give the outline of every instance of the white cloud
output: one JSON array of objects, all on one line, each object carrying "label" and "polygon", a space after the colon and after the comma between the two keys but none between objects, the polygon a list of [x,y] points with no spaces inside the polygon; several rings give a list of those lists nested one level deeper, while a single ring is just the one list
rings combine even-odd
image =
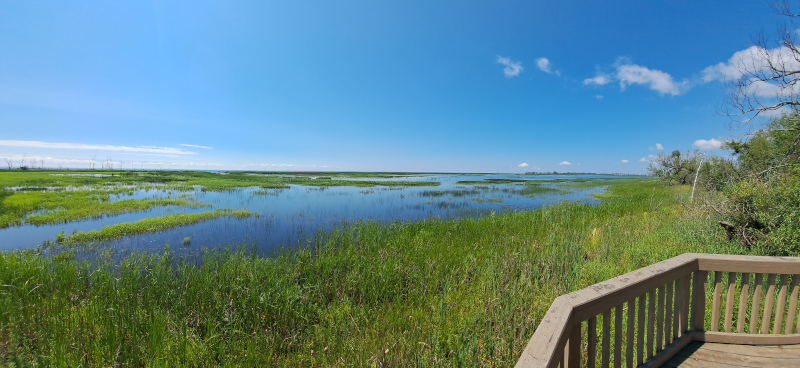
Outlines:
[{"label": "white cloud", "polygon": [[213,147],[203,146],[199,145],[183,144],[178,144],[181,146],[197,148],[208,149],[213,149]]},{"label": "white cloud", "polygon": [[568,166],[573,165],[570,162],[566,161],[563,161],[557,165],[564,166]]},{"label": "white cloud", "polygon": [[705,68],[702,73],[702,79],[704,82],[719,81],[724,82],[738,79],[745,75],[745,72],[757,72],[769,70],[770,61],[773,65],[779,65],[786,64],[786,68],[790,70],[796,70],[800,65],[800,61],[795,60],[792,55],[792,51],[785,47],[781,47],[768,50],[757,46],[752,46],[744,50],[738,51],[726,62],[722,62]]},{"label": "white cloud", "polygon": [[649,147],[648,149],[651,151],[662,151],[664,148],[662,144],[658,143],[656,143],[655,147]]},{"label": "white cloud", "polygon": [[518,165],[517,166],[521,168],[525,168],[529,166],[529,164],[527,163],[522,163]]},{"label": "white cloud", "polygon": [[791,109],[785,106],[783,106],[779,108],[774,110],[767,110],[761,113],[760,115],[761,115],[768,118],[779,118],[792,113]]},{"label": "white cloud", "polygon": [[621,160],[621,162],[626,164],[629,163],[629,160],[628,160],[625,159]]},{"label": "white cloud", "polygon": [[605,97],[602,95],[596,95],[596,98],[598,99],[602,99]]},{"label": "white cloud", "polygon": [[713,138],[709,140],[697,140],[693,143],[693,147],[704,151],[720,149],[723,142],[719,140]]},{"label": "white cloud", "polygon": [[167,147],[145,146],[132,147],[124,146],[100,145],[94,145],[74,143],[59,143],[35,141],[0,140],[0,146],[38,148],[61,149],[96,150],[130,152],[151,153],[181,155],[187,155],[196,154],[196,152],[189,151],[179,148]]},{"label": "white cloud", "polygon": [[521,66],[521,62],[517,61],[512,61],[510,58],[498,56],[497,59],[497,63],[506,66],[503,70],[506,77],[510,78],[518,76],[523,70],[523,67]]},{"label": "white cloud", "polygon": [[648,155],[647,157],[643,157],[638,161],[641,162],[648,162],[658,157],[655,155]]},{"label": "white cloud", "polygon": [[688,85],[687,81],[679,83],[675,82],[669,74],[661,71],[647,68],[639,65],[631,64],[626,64],[617,66],[616,76],[619,81],[622,91],[629,85],[639,84],[648,86],[649,88],[658,92],[662,95],[669,94],[674,96],[682,93]]},{"label": "white cloud", "polygon": [[[767,49],[756,46],[752,46],[746,49],[737,52],[726,62],[722,62],[705,68],[702,72],[702,81],[707,83],[714,81],[727,82],[734,81],[757,74],[768,76],[772,75],[770,65],[787,70],[800,70],[800,62],[789,48],[783,46],[771,49]],[[751,78],[746,90],[747,94],[759,97],[788,98],[800,94],[800,87],[781,80],[769,82]]]},{"label": "white cloud", "polygon": [[553,73],[553,72],[550,67],[550,61],[546,58],[542,57],[537,59],[536,60],[536,64],[539,69],[544,72],[549,73]]},{"label": "white cloud", "polygon": [[607,84],[611,82],[612,81],[612,77],[608,75],[604,74],[600,74],[592,78],[584,79],[583,84],[588,85],[594,84],[602,86]]},{"label": "white cloud", "polygon": [[582,83],[586,85],[594,85],[603,86],[613,81],[618,81],[623,92],[629,85],[643,85],[663,95],[668,94],[675,96],[684,93],[690,86],[688,81],[676,82],[669,74],[662,71],[649,68],[631,63],[627,58],[620,58],[614,64],[615,70],[612,74],[600,73],[592,78],[587,78]]}]

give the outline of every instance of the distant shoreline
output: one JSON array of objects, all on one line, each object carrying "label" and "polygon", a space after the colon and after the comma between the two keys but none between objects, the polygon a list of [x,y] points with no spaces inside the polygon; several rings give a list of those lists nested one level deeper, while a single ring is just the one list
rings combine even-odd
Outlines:
[{"label": "distant shoreline", "polygon": [[536,172],[514,173],[508,172],[504,173],[498,172],[494,173],[484,172],[406,172],[384,171],[268,171],[246,170],[229,170],[211,169],[207,170],[185,169],[118,169],[57,168],[46,168],[24,168],[26,169],[14,168],[10,169],[0,168],[3,171],[30,171],[34,172],[51,171],[94,172],[100,173],[105,172],[156,172],[160,171],[165,172],[234,172],[249,173],[272,174],[324,174],[328,173],[345,174],[379,174],[403,176],[414,175],[435,175],[439,174],[458,175],[578,175],[611,176],[648,177],[651,175],[641,174],[611,173],[577,172]]}]

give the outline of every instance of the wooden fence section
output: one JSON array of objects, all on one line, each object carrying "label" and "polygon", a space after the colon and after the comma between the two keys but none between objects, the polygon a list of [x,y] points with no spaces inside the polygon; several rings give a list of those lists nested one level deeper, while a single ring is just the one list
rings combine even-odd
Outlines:
[{"label": "wooden fence section", "polygon": [[800,344],[800,311],[798,307],[800,288],[800,258],[740,256],[700,254],[685,254],[557,298],[543,319],[519,360],[516,367],[616,367],[659,366],[692,341],[703,341],[753,345]]}]

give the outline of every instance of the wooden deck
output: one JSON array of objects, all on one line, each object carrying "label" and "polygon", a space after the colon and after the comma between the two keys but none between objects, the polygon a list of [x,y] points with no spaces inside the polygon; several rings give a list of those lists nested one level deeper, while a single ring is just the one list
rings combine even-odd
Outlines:
[{"label": "wooden deck", "polygon": [[758,346],[701,342],[696,341],[691,343],[666,362],[662,367],[677,368],[735,367],[800,367],[800,345],[762,345]]},{"label": "wooden deck", "polygon": [[800,258],[726,255],[689,253],[678,256],[556,298],[529,341],[516,366],[520,368],[564,368],[705,367],[800,367]]}]

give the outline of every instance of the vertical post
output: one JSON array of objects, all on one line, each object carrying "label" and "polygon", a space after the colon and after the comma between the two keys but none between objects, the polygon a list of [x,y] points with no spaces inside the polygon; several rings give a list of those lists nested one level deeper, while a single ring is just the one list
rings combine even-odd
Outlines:
[{"label": "vertical post", "polygon": [[692,278],[692,274],[688,274],[682,279],[683,286],[681,294],[682,294],[680,307],[682,311],[680,319],[680,335],[683,335],[687,331],[692,329],[689,323],[689,314],[691,306],[690,291],[691,284]]},{"label": "vertical post", "polygon": [[784,334],[794,334],[794,326],[796,307],[797,306],[798,292],[800,292],[800,275],[794,274],[796,275],[792,275],[792,292],[790,297],[790,301],[789,308],[786,321],[786,325],[785,329]]},{"label": "vertical post", "polygon": [[656,290],[654,289],[649,292],[648,297],[648,317],[647,340],[646,346],[647,350],[647,355],[645,360],[650,358],[655,355],[654,349],[655,345],[655,326],[656,312],[655,308],[657,303],[655,298],[656,296]]},{"label": "vertical post", "polygon": [[773,333],[779,334],[782,327],[785,310],[785,306],[787,290],[787,283],[789,275],[781,275],[780,282],[780,287],[779,291],[778,302],[776,310],[775,320],[773,329]]},{"label": "vertical post", "polygon": [[627,336],[626,347],[626,367],[631,368],[635,367],[638,364],[634,364],[634,339],[636,307],[636,299],[634,298],[627,302],[628,308],[627,324],[626,329]]},{"label": "vertical post", "polygon": [[696,271],[694,275],[692,295],[692,315],[693,323],[692,325],[694,330],[703,331],[704,329],[705,310],[706,298],[706,291],[708,280],[708,275],[707,271]]},{"label": "vertical post", "polygon": [[636,364],[633,366],[637,366],[645,361],[644,354],[644,342],[646,319],[646,293],[638,297],[638,307],[637,336],[637,351]]},{"label": "vertical post", "polygon": [[718,331],[719,329],[720,310],[721,298],[721,278],[722,272],[718,271],[714,271],[714,289],[712,303],[712,314],[711,325],[709,329],[711,331]]},{"label": "vertical post", "polygon": [[746,312],[748,304],[749,294],[749,273],[744,273],[742,276],[742,286],[740,294],[739,307],[739,311],[737,323],[737,333],[743,333],[746,321]]},{"label": "vertical post", "polygon": [[672,334],[673,320],[675,319],[673,315],[673,309],[674,303],[673,292],[674,282],[669,282],[666,286],[666,307],[665,318],[666,316],[665,325],[665,334],[664,332],[665,345],[669,345],[673,341]]},{"label": "vertical post", "polygon": [[761,334],[768,334],[770,331],[771,322],[772,315],[773,303],[775,288],[776,274],[768,274],[767,293],[764,300],[764,306],[763,315],[761,323]]},{"label": "vertical post", "polygon": [[733,311],[735,300],[735,291],[736,285],[737,273],[733,272],[728,272],[728,290],[727,294],[725,315],[724,328],[724,332],[731,332]]},{"label": "vertical post", "polygon": [[675,289],[675,317],[673,323],[673,339],[680,337],[686,326],[684,319],[684,314],[688,314],[688,311],[683,308],[684,304],[683,300],[686,294],[685,290],[689,288],[685,276],[676,280]]},{"label": "vertical post", "polygon": [[587,363],[587,367],[591,368],[595,368],[596,358],[596,317],[592,317],[588,320],[587,327],[587,356],[588,354]]},{"label": "vertical post", "polygon": [[665,306],[665,290],[666,286],[661,286],[658,290],[656,324],[656,346],[654,352],[656,354],[661,351],[664,345],[663,342],[664,328]]},{"label": "vertical post", "polygon": [[611,312],[612,311],[608,310],[603,313],[603,317],[602,348],[601,367],[605,368],[609,367],[610,359],[610,339],[611,333],[610,329],[611,323]]},{"label": "vertical post", "polygon": [[623,323],[622,325],[623,315],[623,304],[621,304],[616,307],[615,312],[615,319],[614,356],[614,368],[621,368],[621,359],[622,337]]},{"label": "vertical post", "polygon": [[575,322],[571,330],[568,342],[567,353],[567,362],[566,367],[571,368],[580,368],[581,364],[581,353],[580,349],[581,345],[581,322]]},{"label": "vertical post", "polygon": [[763,274],[755,274],[754,286],[755,285],[754,291],[753,302],[751,312],[751,318],[750,329],[749,333],[754,334],[758,333],[758,327],[760,311],[760,303],[762,295],[763,278]]}]

